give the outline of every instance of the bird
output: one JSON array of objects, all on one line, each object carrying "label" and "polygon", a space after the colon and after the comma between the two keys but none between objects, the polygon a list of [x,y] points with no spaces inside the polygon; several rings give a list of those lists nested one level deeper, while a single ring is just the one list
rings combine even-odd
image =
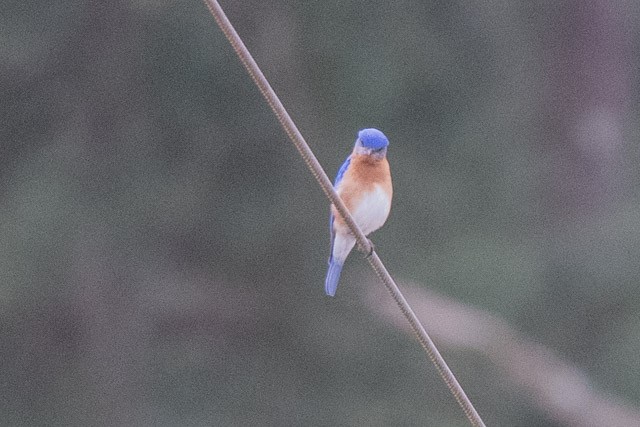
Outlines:
[{"label": "bird", "polygon": [[[352,151],[340,168],[334,182],[334,188],[346,206],[356,223],[365,235],[369,234],[378,229],[384,224],[390,212],[393,191],[389,164],[386,157],[389,141],[382,131],[374,128],[367,128],[359,131]],[[328,296],[335,296],[344,262],[356,243],[355,237],[332,203],[330,210],[330,254],[328,262],[328,269],[325,281],[325,291]]]}]

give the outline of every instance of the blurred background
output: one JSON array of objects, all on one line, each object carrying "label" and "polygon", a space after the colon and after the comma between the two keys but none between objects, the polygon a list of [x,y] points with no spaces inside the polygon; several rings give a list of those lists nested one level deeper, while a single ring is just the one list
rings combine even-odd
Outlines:
[{"label": "blurred background", "polygon": [[[201,1],[114,0],[105,2],[4,0],[0,8],[0,424],[7,425],[143,425],[166,426],[243,425],[404,425],[465,426],[467,421],[402,321],[393,321],[385,314],[398,310],[357,251],[349,258],[335,299],[325,298],[323,284],[328,252],[328,203]],[[251,0],[221,4],[329,175],[333,178],[361,127],[378,127],[389,137],[395,200],[387,225],[371,236],[382,259],[413,301],[434,304],[421,315],[441,313],[440,321],[425,324],[488,426],[633,425],[640,417],[640,198],[638,86],[640,3],[628,1],[431,1],[427,2]],[[596,400],[613,411],[606,425],[577,416]],[[486,322],[465,342],[452,342],[467,330],[455,315],[460,311]],[[564,380],[559,365],[579,381]],[[517,370],[504,362],[515,356]]]}]

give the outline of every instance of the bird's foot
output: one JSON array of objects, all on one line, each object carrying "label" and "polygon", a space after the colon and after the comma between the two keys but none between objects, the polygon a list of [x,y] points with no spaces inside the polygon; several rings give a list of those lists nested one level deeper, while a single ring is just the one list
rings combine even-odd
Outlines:
[{"label": "bird's foot", "polygon": [[371,257],[375,250],[375,247],[373,243],[370,239],[367,238],[367,240],[370,246],[369,246],[370,248],[368,252],[365,256],[365,258],[367,258]]}]

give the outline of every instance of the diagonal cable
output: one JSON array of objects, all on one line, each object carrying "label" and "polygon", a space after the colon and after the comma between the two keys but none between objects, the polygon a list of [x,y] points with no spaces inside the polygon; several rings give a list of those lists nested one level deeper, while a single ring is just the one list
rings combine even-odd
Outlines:
[{"label": "diagonal cable", "polygon": [[354,235],[361,251],[367,254],[366,258],[397,304],[403,314],[408,321],[422,346],[443,380],[473,426],[486,426],[419,320],[404,297],[402,293],[374,250],[373,246],[354,221],[346,207],[334,189],[330,180],[267,80],[230,22],[217,0],[204,0],[212,15],[230,43],[249,74],[257,86],[322,189],[341,215]]}]

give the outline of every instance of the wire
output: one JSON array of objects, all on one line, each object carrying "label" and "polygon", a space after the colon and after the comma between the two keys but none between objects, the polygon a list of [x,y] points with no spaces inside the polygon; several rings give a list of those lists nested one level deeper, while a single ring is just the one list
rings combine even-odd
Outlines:
[{"label": "wire", "polygon": [[483,421],[412,309],[386,268],[376,253],[373,246],[357,225],[344,204],[334,189],[332,183],[264,75],[230,22],[217,0],[203,0],[247,71],[273,111],[282,126],[326,195],[343,218],[355,237],[360,251],[364,252],[368,261],[389,292],[408,321],[422,346],[443,380],[473,426],[485,426]]}]

